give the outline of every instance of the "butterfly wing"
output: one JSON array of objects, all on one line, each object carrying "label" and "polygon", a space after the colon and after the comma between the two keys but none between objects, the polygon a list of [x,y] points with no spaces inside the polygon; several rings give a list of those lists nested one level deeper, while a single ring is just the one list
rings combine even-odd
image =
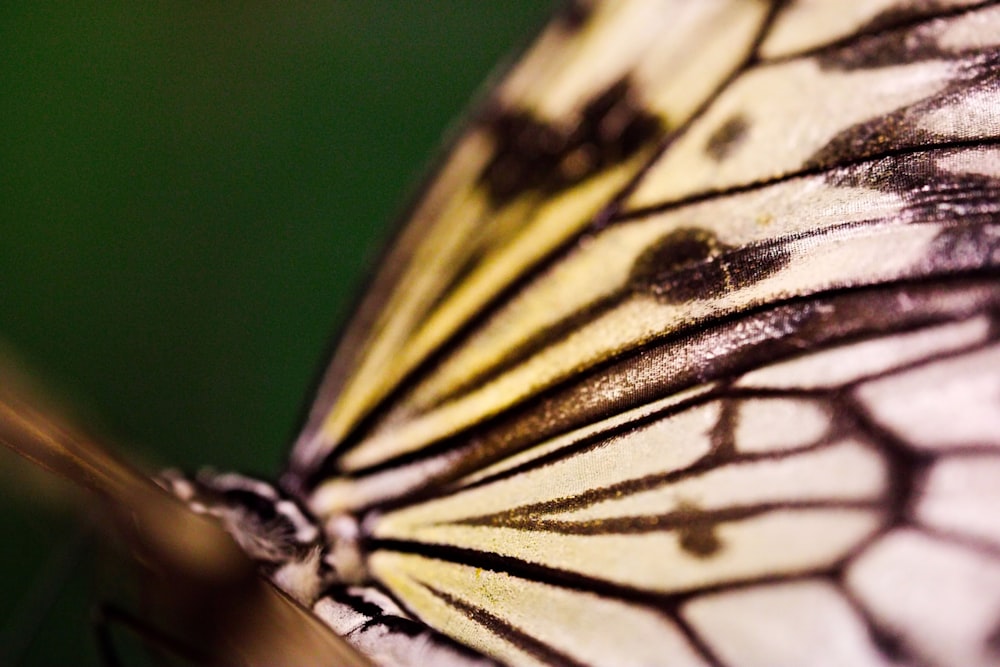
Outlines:
[{"label": "butterfly wing", "polygon": [[320,516],[354,513],[363,517],[370,574],[418,618],[477,650],[514,664],[996,664],[1000,614],[1000,534],[989,507],[1000,476],[996,331],[1000,92],[996,76],[1000,10],[982,3],[640,3],[575,6],[548,29],[477,114],[415,209],[331,365],[292,459],[291,484],[306,491]]}]

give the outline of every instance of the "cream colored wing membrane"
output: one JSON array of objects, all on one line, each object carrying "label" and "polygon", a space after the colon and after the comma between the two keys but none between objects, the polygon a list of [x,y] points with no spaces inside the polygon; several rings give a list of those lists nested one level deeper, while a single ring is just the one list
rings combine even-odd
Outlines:
[{"label": "cream colored wing membrane", "polygon": [[666,129],[684,123],[748,56],[767,11],[765,3],[722,1],[696,3],[662,1],[600,4],[578,25],[558,18],[502,84],[480,120],[475,120],[414,213],[355,324],[329,372],[293,457],[300,470],[316,463],[342,439],[351,427],[405,376],[459,330],[504,289],[592,222],[593,218],[647,164]]},{"label": "cream colored wing membrane", "polygon": [[925,16],[983,4],[983,0],[942,0],[933,3],[917,2],[910,0],[791,0],[780,13],[771,30],[761,45],[759,53],[763,59],[786,58],[794,54],[817,49],[853,35],[885,30],[901,23],[913,21]]},{"label": "cream colored wing membrane", "polygon": [[[341,457],[345,469],[362,469],[423,448],[427,443],[447,438],[578,375],[583,370],[711,320],[766,304],[838,288],[920,277],[994,262],[986,240],[998,207],[994,196],[1000,185],[989,179],[967,179],[962,170],[1000,169],[1000,149],[988,148],[934,151],[878,160],[709,200],[614,224],[567,251],[560,261],[538,275],[488,319],[390,410],[361,444]],[[954,205],[968,206],[974,201],[981,218],[966,217],[967,232],[957,232],[954,222],[940,215]],[[984,243],[977,253],[956,253],[947,238],[963,233],[974,235],[980,230]],[[891,170],[898,175],[896,182],[879,176]]]},{"label": "cream colored wing membrane", "polygon": [[660,206],[699,195],[742,187],[840,163],[928,145],[1000,136],[1000,115],[987,112],[1000,106],[1000,92],[991,82],[996,66],[980,59],[984,51],[995,53],[1000,41],[1000,7],[991,7],[945,19],[932,20],[916,26],[868,37],[851,44],[813,56],[757,67],[740,76],[656,163],[627,202],[627,209]]},{"label": "cream colored wing membrane", "polygon": [[[372,573],[421,619],[462,641],[510,664],[660,664],[765,665],[996,664],[992,639],[1000,606],[1000,525],[993,510],[1000,481],[1000,427],[996,402],[1000,392],[1000,350],[994,313],[969,292],[941,292],[926,314],[949,302],[959,317],[817,350],[761,369],[634,423],[610,427],[603,434],[538,445],[541,454],[458,483],[452,492],[370,518]],[[808,388],[778,389],[775,380],[792,374]]]}]

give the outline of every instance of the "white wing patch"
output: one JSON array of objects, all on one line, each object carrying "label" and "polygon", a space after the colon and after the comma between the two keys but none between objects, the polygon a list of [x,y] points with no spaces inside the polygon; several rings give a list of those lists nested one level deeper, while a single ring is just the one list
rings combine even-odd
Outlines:
[{"label": "white wing patch", "polygon": [[[859,381],[867,377],[872,377],[924,358],[935,352],[945,353],[962,349],[986,340],[992,323],[985,316],[960,322],[898,335],[888,339],[876,339],[852,345],[833,348],[823,352],[767,366],[747,374],[738,381],[737,386],[763,388],[807,389],[827,388]],[[878,384],[873,388],[864,391],[876,391]]]},{"label": "white wing patch", "polygon": [[1000,491],[1000,455],[972,454],[951,459],[946,459],[933,464],[927,474],[922,490],[922,496],[915,510],[915,515],[918,521],[941,532],[952,532],[961,534],[973,540],[981,540],[1000,552]]},{"label": "white wing patch", "polygon": [[807,579],[802,581],[756,586],[698,597],[682,607],[681,614],[706,640],[725,663],[747,667],[871,667],[889,664],[871,641],[867,629],[843,594],[830,582],[819,579]]},{"label": "white wing patch", "polygon": [[941,666],[962,665],[971,667],[996,665],[997,655],[993,643],[1000,614],[1000,564],[995,554],[982,553],[908,529],[901,529],[891,533],[870,548],[848,569],[846,579],[849,590],[874,616],[878,626],[895,637],[911,652],[924,656],[928,664]]},{"label": "white wing patch", "polygon": [[973,446],[1000,448],[1000,412],[997,408],[1000,402],[1000,346],[993,347],[924,366],[875,381],[858,389],[860,398],[871,407],[874,419],[894,433],[897,437],[918,447],[935,450]]},{"label": "white wing patch", "polygon": [[831,417],[828,406],[819,400],[803,398],[775,397],[744,401],[739,404],[736,421],[735,439],[739,451],[749,453],[800,449],[807,447],[820,440],[831,429]]}]

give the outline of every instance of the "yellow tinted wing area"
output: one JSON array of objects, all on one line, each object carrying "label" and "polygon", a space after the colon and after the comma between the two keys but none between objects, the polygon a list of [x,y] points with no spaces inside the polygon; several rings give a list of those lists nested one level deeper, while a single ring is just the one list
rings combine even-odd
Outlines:
[{"label": "yellow tinted wing area", "polygon": [[424,362],[455,347],[457,336],[526,275],[607,215],[615,198],[648,163],[670,131],[686,124],[750,54],[768,9],[764,2],[697,2],[644,0],[631,3],[579,4],[558,16],[482,105],[456,143],[389,252],[356,319],[348,329],[326,375],[293,456],[293,468],[306,474],[342,443],[358,423]]}]

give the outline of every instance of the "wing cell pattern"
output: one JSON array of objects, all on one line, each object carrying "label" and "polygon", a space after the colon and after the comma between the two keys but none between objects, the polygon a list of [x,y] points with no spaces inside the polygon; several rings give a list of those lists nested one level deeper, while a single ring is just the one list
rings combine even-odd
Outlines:
[{"label": "wing cell pattern", "polygon": [[[863,338],[756,369],[652,416],[577,438],[565,437],[558,448],[542,442],[513,468],[497,467],[424,500],[369,516],[371,572],[423,619],[492,656],[516,664],[620,664],[634,657],[634,664],[780,665],[865,664],[996,664],[992,638],[1000,628],[1000,527],[993,508],[1000,477],[1000,444],[996,404],[1000,386],[994,299],[986,312],[928,324],[902,334]],[[558,650],[565,661],[527,650],[524,636]],[[575,635],[580,627],[595,628],[584,642]],[[490,613],[492,621],[484,624],[470,609]]]},{"label": "wing cell pattern", "polygon": [[548,28],[482,106],[418,204],[331,366],[294,454],[289,480],[320,518],[357,517],[367,574],[410,616],[494,660],[510,664],[835,665],[1000,665],[1000,390],[1000,223],[1000,6],[981,2],[678,2],[575,4]]}]

